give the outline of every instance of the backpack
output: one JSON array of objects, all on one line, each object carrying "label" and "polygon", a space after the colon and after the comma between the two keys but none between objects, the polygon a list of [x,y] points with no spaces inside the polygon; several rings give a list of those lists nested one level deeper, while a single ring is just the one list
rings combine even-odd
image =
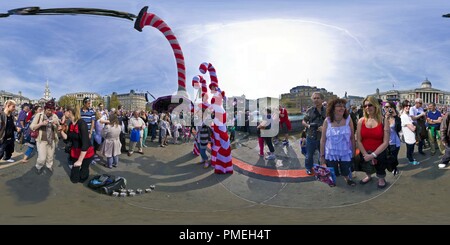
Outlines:
[{"label": "backpack", "polygon": [[126,179],[122,177],[114,177],[116,176],[105,174],[101,174],[103,175],[96,175],[89,181],[88,186],[90,188],[104,194],[110,195],[115,191],[126,188]]}]

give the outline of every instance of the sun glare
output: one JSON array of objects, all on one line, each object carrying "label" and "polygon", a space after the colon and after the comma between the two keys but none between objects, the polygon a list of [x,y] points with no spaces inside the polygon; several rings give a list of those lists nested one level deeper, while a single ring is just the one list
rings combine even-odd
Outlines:
[{"label": "sun glare", "polygon": [[311,86],[316,86],[323,82],[327,81],[334,72],[337,55],[333,37],[323,26],[306,22],[282,20],[266,20],[260,21],[242,22],[226,25],[208,35],[210,60],[216,67],[221,85],[230,95],[239,95],[244,94],[249,98],[268,96],[278,97],[282,93],[286,93],[293,87],[302,84],[306,85],[309,79]]}]

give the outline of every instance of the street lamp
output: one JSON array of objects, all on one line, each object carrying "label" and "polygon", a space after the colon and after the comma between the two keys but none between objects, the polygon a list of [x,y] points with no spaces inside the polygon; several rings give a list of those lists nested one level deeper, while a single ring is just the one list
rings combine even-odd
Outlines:
[{"label": "street lamp", "polygon": [[450,13],[442,15],[442,17],[446,18],[450,18]]},{"label": "street lamp", "polygon": [[147,94],[148,94],[153,97],[154,101],[155,100],[157,99],[148,91],[146,91],[145,98],[148,103],[149,101]]}]

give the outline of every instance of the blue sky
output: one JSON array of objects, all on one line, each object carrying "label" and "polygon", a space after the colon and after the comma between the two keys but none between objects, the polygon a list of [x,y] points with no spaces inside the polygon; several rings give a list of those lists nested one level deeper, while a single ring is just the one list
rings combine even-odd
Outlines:
[{"label": "blue sky", "polygon": [[[297,85],[306,85],[323,87],[342,97],[346,90],[349,95],[365,95],[380,90],[417,88],[427,76],[435,88],[447,90],[450,76],[450,19],[440,17],[450,11],[450,1],[434,0],[386,0],[368,1],[332,0],[232,1],[218,0],[184,1],[159,0],[155,1],[92,0],[76,1],[43,0],[39,1],[1,1],[0,14],[10,9],[29,6],[38,6],[42,8],[73,7],[87,7],[117,10],[137,14],[143,6],[148,5],[150,11],[166,21],[175,33],[183,49],[187,70],[188,91],[192,94],[191,82],[193,76],[199,75],[198,67],[201,62],[211,62],[216,68],[220,86],[229,95],[246,95],[248,99],[269,96],[277,97]],[[130,90],[149,91],[156,96],[176,93],[177,79],[175,61],[171,49],[163,35],[154,28],[146,27],[142,33],[135,30],[131,21],[108,17],[88,16],[11,16],[0,20],[0,89],[16,93],[20,90],[26,96],[32,98],[42,98],[45,81],[49,80],[52,96],[58,98],[67,92],[92,91],[105,95],[113,92],[124,93]]]}]

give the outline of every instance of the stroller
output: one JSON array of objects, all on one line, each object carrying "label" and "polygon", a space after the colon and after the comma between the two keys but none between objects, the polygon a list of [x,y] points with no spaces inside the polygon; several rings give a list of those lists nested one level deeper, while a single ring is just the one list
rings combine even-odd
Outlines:
[{"label": "stroller", "polygon": [[190,127],[186,126],[183,125],[181,129],[180,137],[181,137],[183,142],[186,143],[190,142],[191,134]]}]

